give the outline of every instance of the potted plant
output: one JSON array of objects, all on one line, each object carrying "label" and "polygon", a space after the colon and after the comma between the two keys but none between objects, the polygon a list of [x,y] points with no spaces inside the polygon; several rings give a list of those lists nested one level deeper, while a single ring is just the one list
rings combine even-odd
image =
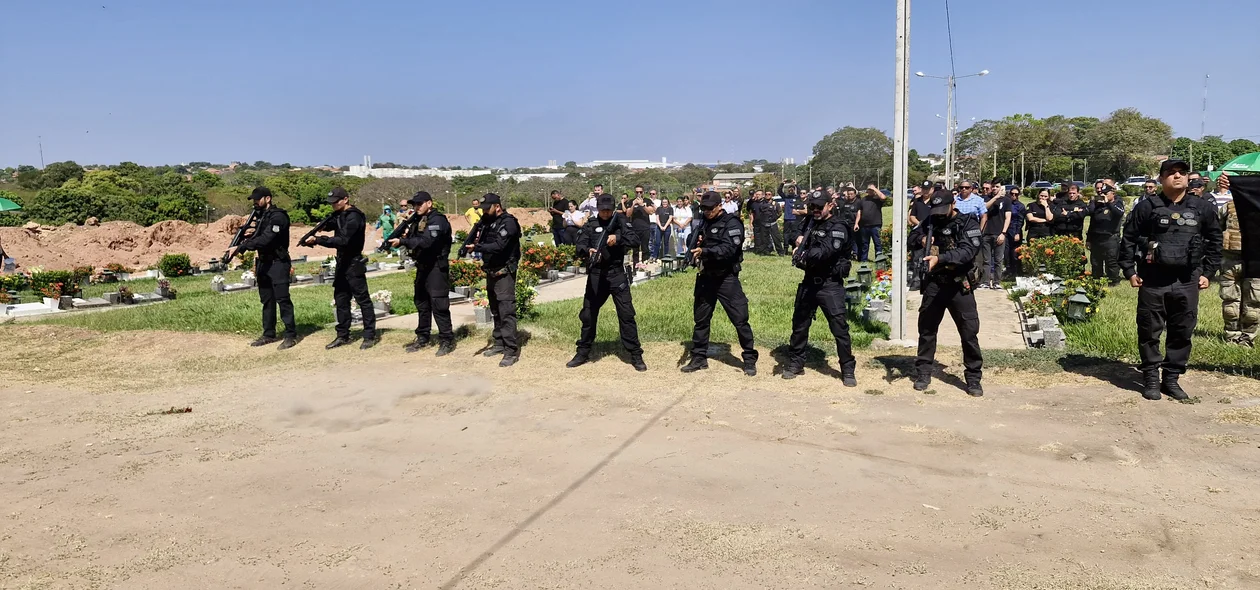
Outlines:
[{"label": "potted plant", "polygon": [[256,284],[256,278],[255,274],[251,271],[244,271],[241,277],[242,283],[249,287],[254,287]]},{"label": "potted plant", "polygon": [[636,264],[635,265],[635,279],[642,279],[647,278],[648,266],[641,262]]},{"label": "potted plant", "polygon": [[489,305],[488,296],[484,290],[478,290],[473,296],[473,303],[476,323],[480,325],[484,325],[492,323],[492,314]]},{"label": "potted plant", "polygon": [[382,315],[391,313],[392,309],[392,293],[387,290],[381,290],[372,294],[371,297],[375,311]]},{"label": "potted plant", "polygon": [[134,304],[134,295],[130,288],[124,286],[120,286],[117,293],[118,293],[119,299],[122,304]]},{"label": "potted plant", "polygon": [[225,278],[221,275],[216,275],[212,278],[211,285],[212,291],[215,292],[221,293],[225,291]]},{"label": "potted plant", "polygon": [[158,280],[157,283],[156,293],[160,296],[164,298],[169,298],[171,293],[170,282],[168,279],[163,278]]}]

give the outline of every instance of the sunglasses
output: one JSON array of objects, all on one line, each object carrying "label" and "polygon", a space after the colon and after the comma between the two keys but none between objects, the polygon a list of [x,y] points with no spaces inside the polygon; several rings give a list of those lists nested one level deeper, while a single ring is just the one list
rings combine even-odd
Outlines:
[{"label": "sunglasses", "polygon": [[717,207],[715,206],[706,206],[703,205],[699,206],[700,211],[705,212],[711,211]]}]

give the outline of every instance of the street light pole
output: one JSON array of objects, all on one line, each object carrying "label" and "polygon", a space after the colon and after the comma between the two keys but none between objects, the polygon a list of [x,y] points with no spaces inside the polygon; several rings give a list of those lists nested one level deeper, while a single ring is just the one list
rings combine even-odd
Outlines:
[{"label": "street light pole", "polygon": [[954,178],[954,162],[956,119],[954,111],[954,96],[957,79],[989,75],[990,71],[986,69],[974,74],[959,76],[935,76],[927,75],[921,71],[914,73],[919,77],[940,79],[946,81],[947,88],[946,147],[945,163],[946,173],[946,186],[952,189]]},{"label": "street light pole", "polygon": [[891,342],[907,346],[906,330],[907,263],[905,253],[907,223],[908,151],[910,0],[897,0],[896,23],[896,58],[895,113],[893,147],[893,218],[891,251],[889,255],[892,262],[893,294],[889,299],[892,306],[889,338]]}]

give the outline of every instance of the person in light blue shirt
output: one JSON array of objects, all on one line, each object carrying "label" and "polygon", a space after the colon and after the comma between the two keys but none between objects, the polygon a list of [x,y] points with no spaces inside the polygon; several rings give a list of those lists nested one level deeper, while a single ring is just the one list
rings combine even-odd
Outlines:
[{"label": "person in light blue shirt", "polygon": [[969,181],[963,181],[959,186],[959,193],[955,198],[956,203],[955,208],[959,214],[965,214],[974,216],[979,222],[987,211],[985,200],[975,193],[975,185]]}]

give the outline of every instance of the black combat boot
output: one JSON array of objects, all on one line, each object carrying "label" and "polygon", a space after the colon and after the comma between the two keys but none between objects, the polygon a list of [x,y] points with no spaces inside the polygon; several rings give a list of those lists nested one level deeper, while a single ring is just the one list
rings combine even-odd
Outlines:
[{"label": "black combat boot", "polygon": [[693,356],[688,364],[682,367],[680,370],[685,373],[690,373],[709,368],[708,367],[707,358]]},{"label": "black combat boot", "polygon": [[1143,377],[1144,388],[1142,394],[1145,399],[1152,400],[1159,400],[1162,398],[1161,391],[1161,383],[1158,370],[1150,370],[1144,372]]},{"label": "black combat boot", "polygon": [[631,365],[639,372],[646,372],[648,368],[641,355],[634,355],[631,359]]},{"label": "black combat boot", "polygon": [[418,337],[410,343],[406,345],[404,352],[413,353],[431,345],[431,341],[427,338]]},{"label": "black combat boot", "polygon": [[371,348],[381,341],[379,336],[374,336],[370,338],[364,338],[361,343],[360,350],[367,350]]},{"label": "black combat boot", "polygon": [[515,354],[505,354],[499,365],[501,367],[509,367],[515,364],[519,359],[519,355]]},{"label": "black combat boot", "polygon": [[278,350],[286,350],[295,346],[296,342],[295,338],[290,337],[286,337],[277,349]]},{"label": "black combat boot", "polygon": [[967,394],[973,397],[982,397],[984,393],[981,385],[979,381],[977,381],[972,383],[968,383],[965,390]]},{"label": "black combat boot", "polygon": [[745,375],[751,377],[756,376],[757,372],[756,363],[754,362],[745,361],[742,369]]},{"label": "black combat boot", "polygon": [[263,346],[279,341],[279,339],[274,337],[269,337],[263,336],[250,343],[250,346],[255,347]]},{"label": "black combat boot", "polygon": [[841,367],[843,384],[847,387],[856,387],[857,383],[855,375],[855,363],[850,363]]},{"label": "black combat boot", "polygon": [[495,344],[488,349],[483,353],[483,356],[488,357],[496,356],[505,352],[505,347],[499,344]]},{"label": "black combat boot", "polygon": [[451,353],[455,350],[455,346],[453,342],[441,342],[435,356],[441,357]]},{"label": "black combat boot", "polygon": [[579,367],[589,362],[589,356],[584,353],[578,352],[566,365],[567,368],[574,368]]},{"label": "black combat boot", "polygon": [[1162,383],[1160,390],[1162,393],[1175,400],[1180,401],[1188,400],[1189,396],[1180,386],[1178,382],[1179,374],[1164,371]]},{"label": "black combat boot", "polygon": [[929,375],[921,375],[916,378],[913,384],[914,390],[922,392],[928,389],[932,380]]},{"label": "black combat boot", "polygon": [[326,349],[329,350],[342,346],[350,344],[349,338],[345,337],[338,336],[335,340],[326,345]]},{"label": "black combat boot", "polygon": [[803,375],[803,368],[796,364],[789,364],[783,369],[782,376],[783,379],[794,379],[795,377]]}]

